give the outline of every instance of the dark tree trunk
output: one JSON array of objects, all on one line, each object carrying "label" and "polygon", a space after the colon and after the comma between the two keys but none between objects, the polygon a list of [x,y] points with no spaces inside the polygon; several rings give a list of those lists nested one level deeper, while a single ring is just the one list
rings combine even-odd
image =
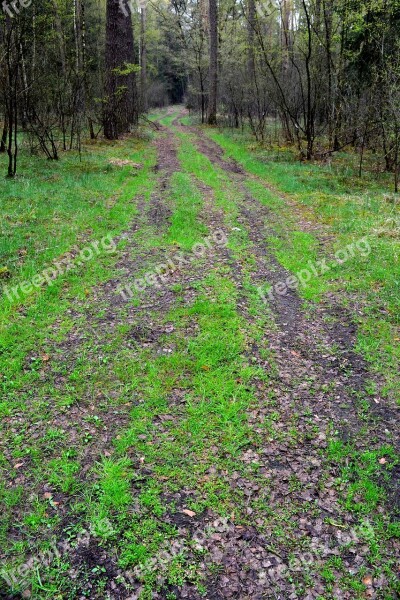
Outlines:
[{"label": "dark tree trunk", "polygon": [[7,120],[5,119],[3,127],[3,130],[0,142],[0,153],[4,153],[6,152],[6,148],[8,133],[8,129]]},{"label": "dark tree trunk", "polygon": [[19,105],[18,101],[21,96],[18,87],[20,72],[21,57],[20,53],[21,45],[21,29],[17,20],[12,20],[7,14],[6,19],[6,33],[5,37],[6,61],[6,91],[4,99],[5,101],[5,121],[7,124],[6,148],[8,157],[8,163],[7,176],[12,178],[16,175],[17,167],[18,145],[17,130],[18,132],[18,115]]},{"label": "dark tree trunk", "polygon": [[333,86],[333,71],[332,67],[333,63],[332,52],[332,39],[333,17],[333,7],[332,0],[323,0],[324,15],[325,33],[326,57],[327,66],[328,86],[327,118],[328,124],[328,128],[329,148],[333,147],[334,128],[335,108],[335,102]]},{"label": "dark tree trunk", "polygon": [[209,94],[208,117],[208,123],[211,125],[215,125],[217,120],[217,104],[218,82],[218,17],[217,0],[209,0],[209,19],[210,41],[210,56],[209,79]]},{"label": "dark tree trunk", "polygon": [[106,68],[104,109],[103,118],[104,134],[106,138],[112,140],[129,131],[131,125],[137,123],[138,113],[136,103],[136,80],[133,67],[134,59],[134,42],[131,15],[128,8],[120,5],[119,0],[107,0],[106,33],[105,68]]}]

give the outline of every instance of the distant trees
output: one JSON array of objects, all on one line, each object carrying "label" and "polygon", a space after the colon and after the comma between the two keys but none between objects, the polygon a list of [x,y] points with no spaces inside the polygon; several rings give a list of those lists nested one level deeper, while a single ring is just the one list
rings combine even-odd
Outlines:
[{"label": "distant trees", "polygon": [[102,129],[107,138],[113,139],[136,126],[140,112],[148,107],[186,101],[189,108],[199,113],[202,121],[214,124],[218,121],[234,127],[248,127],[257,140],[265,142],[273,136],[296,147],[301,160],[326,157],[350,145],[359,152],[361,173],[367,149],[374,151],[385,169],[393,174],[398,189],[400,155],[399,110],[400,0],[139,0],[109,0],[103,5],[97,0],[37,0],[31,4],[24,0],[25,6],[5,1],[0,18],[0,112],[3,116],[0,131],[0,153],[8,152],[8,175],[15,175],[19,133],[23,130],[33,152],[41,152],[50,159],[58,159],[61,150],[79,149],[83,132],[94,139]]},{"label": "distant trees", "polygon": [[95,138],[102,129],[107,137],[114,138],[137,123],[140,102],[136,90],[136,74],[139,69],[139,52],[134,43],[134,32],[139,22],[138,13],[126,15],[117,0],[108,3],[108,20],[98,1],[78,0],[39,0],[10,3],[6,0],[0,13],[0,153],[8,153],[7,173],[11,178],[16,174],[18,149],[23,137],[33,153],[41,153],[51,160],[58,160],[61,151],[80,150],[82,135]]},{"label": "distant trees", "polygon": [[[157,5],[161,36],[166,44],[167,36],[163,23],[176,28],[179,51],[175,53],[175,65],[185,63],[187,67],[187,105],[198,110],[202,118],[213,124],[218,118],[234,127],[249,126],[256,138],[262,140],[271,135],[271,119],[280,121],[280,132],[285,141],[296,144],[301,159],[323,158],[350,145],[359,151],[362,170],[362,157],[367,149],[379,152],[388,170],[398,174],[399,153],[398,148],[398,71],[400,16],[400,0],[178,0]],[[148,62],[155,61],[153,52]]]}]

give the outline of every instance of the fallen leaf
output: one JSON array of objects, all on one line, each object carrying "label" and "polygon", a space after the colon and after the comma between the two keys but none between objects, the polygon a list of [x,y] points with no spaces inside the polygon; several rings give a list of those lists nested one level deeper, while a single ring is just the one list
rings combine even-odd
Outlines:
[{"label": "fallen leaf", "polygon": [[203,365],[201,368],[203,369],[201,370],[208,371],[210,370],[210,367],[206,365]]},{"label": "fallen leaf", "polygon": [[196,516],[196,513],[193,511],[187,509],[183,509],[185,510],[182,510],[182,514],[183,513],[189,516],[189,517],[193,517]]},{"label": "fallen leaf", "polygon": [[362,581],[363,581],[363,584],[369,587],[373,585],[373,581],[371,576],[369,575],[368,575],[364,577]]},{"label": "fallen leaf", "polygon": [[198,480],[198,483],[205,483],[210,480],[210,477],[207,475],[204,476]]},{"label": "fallen leaf", "polygon": [[18,469],[23,466],[23,463],[16,463],[18,464],[14,465],[14,468],[17,469]]},{"label": "fallen leaf", "polygon": [[46,499],[50,499],[52,498],[52,494],[50,492],[46,492],[43,494],[43,498]]},{"label": "fallen leaf", "polygon": [[43,354],[41,357],[43,362],[46,362],[50,360],[50,356],[46,354]]},{"label": "fallen leaf", "polygon": [[382,465],[387,463],[387,461],[384,457],[380,459],[379,458],[379,463],[382,464]]}]

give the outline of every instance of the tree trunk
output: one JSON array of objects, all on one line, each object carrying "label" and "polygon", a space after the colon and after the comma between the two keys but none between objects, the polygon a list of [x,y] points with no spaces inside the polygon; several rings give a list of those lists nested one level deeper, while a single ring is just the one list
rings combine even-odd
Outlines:
[{"label": "tree trunk", "polygon": [[107,0],[106,33],[105,66],[106,71],[105,78],[105,93],[103,118],[104,134],[106,138],[112,140],[118,138],[120,134],[128,132],[131,125],[137,123],[138,113],[136,103],[134,61],[134,44],[131,14],[128,10],[122,11],[118,0]]},{"label": "tree trunk", "polygon": [[8,127],[6,118],[5,118],[3,126],[3,130],[0,142],[0,153],[4,153],[6,152],[6,148],[8,133]]},{"label": "tree trunk", "polygon": [[256,9],[255,0],[248,0],[248,63],[249,73],[252,82],[254,82],[255,76],[255,37],[256,15]]},{"label": "tree trunk", "polygon": [[209,21],[210,43],[210,55],[209,78],[209,94],[208,117],[208,125],[215,125],[217,121],[217,104],[218,82],[218,17],[217,0],[209,0]]},{"label": "tree trunk", "polygon": [[141,83],[141,108],[144,113],[147,113],[148,109],[147,90],[147,55],[146,32],[147,9],[144,5],[141,9],[141,42],[140,46],[141,60],[140,62],[141,66],[141,71],[140,75]]}]

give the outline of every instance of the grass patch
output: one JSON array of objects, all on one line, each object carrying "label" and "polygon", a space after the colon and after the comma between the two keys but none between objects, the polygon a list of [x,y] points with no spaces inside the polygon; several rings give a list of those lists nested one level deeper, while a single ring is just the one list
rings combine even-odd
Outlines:
[{"label": "grass patch", "polygon": [[[400,369],[399,319],[400,311],[400,203],[391,200],[388,176],[368,173],[361,180],[352,166],[350,155],[340,154],[331,167],[294,161],[290,154],[284,153],[280,161],[276,161],[274,151],[250,144],[247,137],[227,131],[205,130],[206,134],[223,147],[228,156],[235,159],[250,173],[259,179],[246,184],[256,199],[267,205],[276,213],[275,233],[267,239],[281,264],[294,274],[307,267],[308,261],[332,257],[335,253],[366,240],[371,249],[368,256],[357,251],[351,258],[325,275],[313,278],[300,292],[304,298],[319,301],[329,291],[345,290],[346,294],[340,298],[350,308],[356,298],[362,307],[362,316],[357,315],[359,327],[357,348],[367,359],[375,370],[385,375],[386,383],[382,393],[398,399],[400,392],[398,373]],[[306,221],[312,221],[329,233],[329,241],[320,246],[315,235],[298,231],[296,217],[291,213],[289,204],[279,194],[286,194],[286,198],[294,202]],[[262,182],[273,187],[265,191]]]}]

